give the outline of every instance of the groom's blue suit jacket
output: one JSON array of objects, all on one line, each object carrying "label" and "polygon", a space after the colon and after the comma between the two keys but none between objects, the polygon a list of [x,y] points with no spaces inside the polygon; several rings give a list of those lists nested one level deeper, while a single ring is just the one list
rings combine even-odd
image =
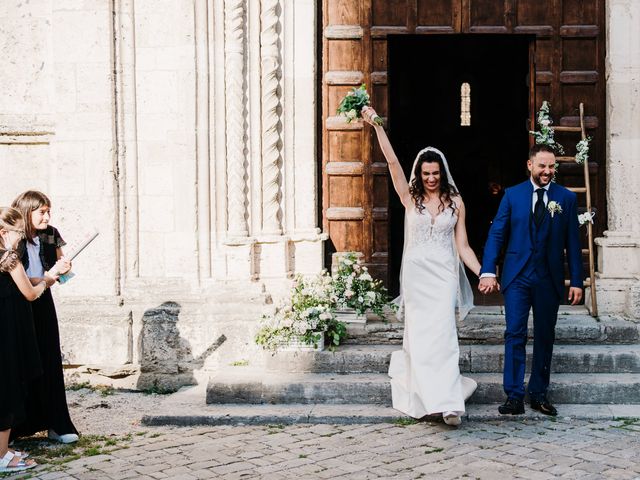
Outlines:
[{"label": "groom's blue suit jacket", "polygon": [[[506,250],[503,269],[501,276],[502,291],[505,291],[526,265],[534,250],[534,227],[532,216],[533,185],[529,179],[522,183],[507,189],[505,193],[490,229],[484,251],[482,266],[482,273],[496,273],[496,264],[502,247],[506,245]],[[568,262],[571,287],[583,287],[582,259],[577,215],[576,194],[552,182],[547,193],[548,202],[555,201],[562,207],[562,213],[557,212],[551,217],[550,211],[544,210],[550,225],[546,258],[554,286],[560,298],[564,295],[564,261],[565,249]]]}]

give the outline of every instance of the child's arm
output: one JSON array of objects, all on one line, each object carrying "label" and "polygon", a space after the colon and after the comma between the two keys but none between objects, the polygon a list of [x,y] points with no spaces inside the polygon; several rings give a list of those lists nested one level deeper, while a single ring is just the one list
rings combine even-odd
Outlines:
[{"label": "child's arm", "polygon": [[45,277],[41,279],[38,284],[34,286],[27,275],[22,264],[18,259],[16,255],[12,253],[16,257],[13,259],[6,259],[2,269],[9,272],[13,280],[24,297],[30,301],[34,301],[42,295],[46,289],[55,283],[56,278],[45,273]]}]

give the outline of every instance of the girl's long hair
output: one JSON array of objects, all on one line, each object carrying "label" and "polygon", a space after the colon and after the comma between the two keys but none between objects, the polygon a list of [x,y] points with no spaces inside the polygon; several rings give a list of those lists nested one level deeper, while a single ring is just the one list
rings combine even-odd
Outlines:
[{"label": "girl's long hair", "polygon": [[32,221],[32,212],[44,206],[51,208],[51,202],[45,194],[41,192],[33,190],[22,192],[12,203],[12,207],[18,210],[24,219],[26,240],[32,244],[36,244],[33,239],[37,233]]},{"label": "girl's long hair", "polygon": [[421,214],[425,208],[423,204],[423,200],[425,192],[424,185],[422,179],[422,165],[425,163],[438,163],[440,170],[439,198],[440,204],[438,208],[438,212],[443,212],[447,205],[455,211],[454,204],[450,197],[458,195],[458,191],[453,185],[449,184],[447,175],[443,161],[439,154],[433,151],[429,150],[421,154],[417,162],[413,173],[414,177],[409,187],[409,191],[417,209]]}]

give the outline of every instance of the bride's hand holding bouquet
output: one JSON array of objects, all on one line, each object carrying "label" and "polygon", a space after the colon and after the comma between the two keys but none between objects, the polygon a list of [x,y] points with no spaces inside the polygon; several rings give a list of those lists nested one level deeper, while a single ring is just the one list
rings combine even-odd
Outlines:
[{"label": "bride's hand holding bouquet", "polygon": [[369,106],[364,106],[361,112],[363,120],[368,123],[374,127],[382,126],[381,118],[373,108]]}]

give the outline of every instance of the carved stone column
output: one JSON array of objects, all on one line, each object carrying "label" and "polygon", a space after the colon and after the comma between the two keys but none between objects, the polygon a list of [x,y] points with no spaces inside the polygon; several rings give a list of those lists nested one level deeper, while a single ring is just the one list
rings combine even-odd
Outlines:
[{"label": "carved stone column", "polygon": [[198,264],[199,278],[206,278],[211,277],[211,219],[210,170],[209,119],[210,106],[209,101],[210,76],[209,71],[208,0],[196,0],[195,7],[196,86],[196,137],[197,191]]},{"label": "carved stone column", "polygon": [[246,9],[245,0],[225,0],[224,4],[225,24],[225,52],[226,122],[227,126],[226,137],[227,182],[228,190],[228,217],[227,236],[235,238],[248,236],[248,229],[246,215],[246,123],[245,60],[245,39]]},{"label": "carved stone column", "polygon": [[599,308],[600,313],[623,314],[640,321],[640,223],[640,174],[640,136],[637,129],[640,124],[640,91],[637,86],[640,75],[640,35],[637,26],[640,21],[640,4],[635,0],[610,0],[606,2],[607,28],[607,156],[607,201],[609,229],[602,238],[595,239],[598,246],[598,269],[599,279],[597,283]]},{"label": "carved stone column", "polygon": [[281,192],[281,150],[282,146],[281,133],[282,127],[281,118],[281,63],[279,29],[281,7],[279,0],[261,0],[261,31],[260,35],[261,45],[261,75],[262,167],[262,200],[263,218],[262,233],[269,235],[278,235],[282,233],[282,227],[280,206]]},{"label": "carved stone column", "polygon": [[116,237],[118,244],[118,293],[121,293],[127,281],[139,277],[139,222],[138,199],[139,195],[138,178],[136,83],[135,72],[135,35],[134,0],[113,0],[114,60],[115,131],[116,135],[115,150],[118,174],[116,182],[117,195],[118,231]]}]

